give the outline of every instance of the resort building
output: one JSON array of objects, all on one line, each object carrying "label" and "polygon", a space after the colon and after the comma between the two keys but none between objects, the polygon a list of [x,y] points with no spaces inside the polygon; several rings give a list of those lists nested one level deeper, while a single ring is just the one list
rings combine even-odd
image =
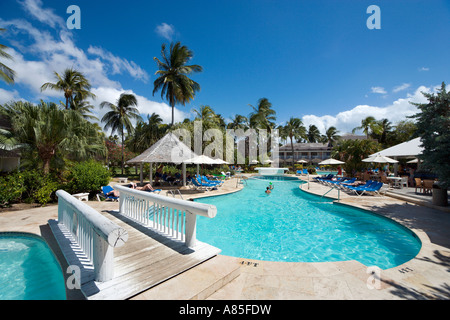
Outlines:
[{"label": "resort building", "polygon": [[[290,143],[287,143],[279,148],[279,157],[280,161],[285,162],[291,162],[293,156],[295,162],[300,160],[304,160],[310,162],[308,163],[317,164],[322,161],[331,157],[332,146],[327,143],[293,143],[294,150],[294,154],[292,154],[292,148]],[[339,140],[347,140],[366,139],[366,136],[360,135],[348,134],[340,136]]]}]

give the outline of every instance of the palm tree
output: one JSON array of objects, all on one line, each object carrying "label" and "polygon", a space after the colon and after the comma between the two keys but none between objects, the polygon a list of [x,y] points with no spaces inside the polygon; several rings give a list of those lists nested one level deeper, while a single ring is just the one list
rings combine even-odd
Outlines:
[{"label": "palm tree", "polygon": [[133,152],[140,153],[148,149],[151,145],[155,143],[166,133],[167,129],[167,125],[163,125],[163,119],[156,113],[152,113],[152,115],[147,115],[147,123],[142,121],[138,121],[135,128],[134,133],[127,142],[127,147]]},{"label": "palm tree", "polygon": [[69,156],[73,159],[81,160],[96,155],[103,155],[107,153],[102,138],[97,129],[93,124],[86,120],[77,111],[60,109],[56,104],[41,101],[39,105],[34,105],[30,103],[16,102],[11,105],[7,104],[2,107],[2,113],[6,114],[11,121],[12,125],[12,131],[17,142],[21,143],[23,155],[30,160],[35,154],[42,163],[43,170],[45,174],[49,173],[52,160],[56,158],[63,159],[64,156]]},{"label": "palm tree", "polygon": [[[71,109],[76,111],[80,113],[80,114],[83,118],[98,121],[98,118],[92,115],[92,113],[91,109],[94,109],[94,106],[87,101],[85,100],[81,100],[77,97],[75,97]],[[64,105],[63,103],[60,104]]]},{"label": "palm tree", "polygon": [[320,140],[321,136],[319,129],[314,125],[310,125],[308,131],[307,135],[307,139],[310,143],[314,143]]},{"label": "palm tree", "polygon": [[230,123],[228,123],[227,128],[230,129],[244,129],[242,130],[248,129],[248,120],[245,116],[237,114],[234,117]]},{"label": "palm tree", "polygon": [[116,103],[116,105],[106,101],[103,101],[100,105],[101,108],[106,107],[110,108],[112,110],[105,114],[101,120],[101,122],[105,123],[104,130],[111,128],[111,136],[115,131],[120,132],[122,139],[122,175],[124,172],[124,130],[125,128],[130,135],[134,130],[133,126],[131,122],[132,119],[141,120],[138,109],[134,106],[137,106],[137,100],[135,96],[131,94],[122,93]]},{"label": "palm tree", "polygon": [[80,101],[82,101],[90,97],[95,99],[95,95],[89,91],[91,88],[90,82],[86,79],[82,73],[73,69],[69,68],[64,71],[62,76],[55,72],[54,73],[56,79],[56,83],[46,83],[41,86],[41,91],[49,89],[60,91],[64,92],[65,102],[65,109],[74,109],[74,100],[77,99]]},{"label": "palm tree", "polygon": [[253,108],[254,112],[250,113],[249,120],[251,128],[266,129],[270,131],[274,128],[275,124],[276,116],[276,112],[272,109],[272,105],[267,98],[262,98],[258,100],[257,108],[251,105],[248,105]]},{"label": "palm tree", "polygon": [[[4,81],[9,84],[13,84],[14,83],[15,71],[0,62],[0,78]],[[0,57],[1,57],[12,60],[12,56],[5,52],[5,51],[8,47],[4,45],[0,44]],[[4,32],[5,30],[6,29],[0,28],[0,32]]]},{"label": "palm tree", "polygon": [[174,123],[174,108],[176,104],[182,104],[183,106],[193,100],[196,92],[200,90],[200,85],[188,77],[191,73],[204,71],[202,67],[198,65],[186,65],[193,57],[193,52],[179,42],[170,44],[169,52],[167,52],[165,43],[162,46],[161,53],[162,61],[155,57],[153,58],[157,63],[159,70],[155,73],[160,76],[154,81],[153,95],[159,90],[161,90],[161,98],[167,100],[172,108],[172,118],[171,127]]},{"label": "palm tree", "polygon": [[339,131],[333,126],[332,126],[326,130],[325,136],[326,138],[326,142],[328,143],[328,147],[332,147],[334,141],[335,141],[340,138],[339,137],[338,133]]},{"label": "palm tree", "polygon": [[203,132],[211,128],[217,128],[220,124],[219,118],[218,116],[210,106],[206,105],[202,105],[197,109],[194,108],[190,111],[192,112],[196,115],[195,120],[201,120],[202,122],[202,128]]},{"label": "palm tree", "polygon": [[386,145],[387,141],[387,136],[391,133],[392,129],[392,124],[387,118],[377,121],[378,129],[379,129],[378,134],[375,134],[381,144]]},{"label": "palm tree", "polygon": [[379,133],[380,129],[377,122],[373,116],[369,116],[361,120],[361,126],[357,127],[352,130],[352,134],[359,130],[363,130],[363,132],[366,136],[368,139],[370,133]]},{"label": "palm tree", "polygon": [[290,138],[292,157],[292,166],[294,172],[295,170],[295,165],[293,139],[300,140],[298,139],[306,138],[306,130],[301,120],[298,118],[291,117],[290,119],[283,128],[282,131],[282,135]]}]

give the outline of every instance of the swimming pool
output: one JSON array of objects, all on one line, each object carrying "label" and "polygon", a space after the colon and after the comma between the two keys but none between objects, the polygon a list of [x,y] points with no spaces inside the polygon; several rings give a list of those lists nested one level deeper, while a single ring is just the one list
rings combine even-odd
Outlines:
[{"label": "swimming pool", "polygon": [[[356,260],[368,266],[375,266],[385,269],[400,265],[416,256],[421,248],[421,242],[412,231],[391,220],[365,210],[333,203],[329,199],[303,192],[299,188],[301,181],[280,177],[273,179],[266,178],[249,179],[243,190],[232,194],[198,199],[194,201],[216,205],[219,214],[213,219],[198,217],[197,239],[222,249],[222,254],[236,257],[270,261],[303,262],[322,262]],[[263,192],[270,183],[275,187],[270,195]]]},{"label": "swimming pool", "polygon": [[44,240],[37,236],[25,233],[6,233],[0,233],[0,300],[66,300],[65,283],[61,268],[49,247]]}]

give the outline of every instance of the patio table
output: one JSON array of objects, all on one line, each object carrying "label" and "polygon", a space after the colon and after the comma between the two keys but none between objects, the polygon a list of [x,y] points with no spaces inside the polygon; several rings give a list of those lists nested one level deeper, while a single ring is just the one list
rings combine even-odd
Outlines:
[{"label": "patio table", "polygon": [[403,179],[400,177],[387,177],[388,180],[392,180],[394,185],[394,187],[400,188],[401,184],[400,186],[400,181]]}]

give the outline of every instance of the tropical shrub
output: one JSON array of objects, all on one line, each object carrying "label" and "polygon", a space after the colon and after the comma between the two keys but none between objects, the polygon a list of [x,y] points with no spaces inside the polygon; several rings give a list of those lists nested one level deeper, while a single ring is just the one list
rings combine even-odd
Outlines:
[{"label": "tropical shrub", "polygon": [[69,177],[69,181],[67,187],[70,193],[78,193],[82,192],[89,193],[95,193],[100,191],[102,186],[108,185],[110,181],[111,175],[109,170],[101,163],[94,160],[87,160],[89,161],[80,162],[74,165],[70,172]]},{"label": "tropical shrub", "polygon": [[0,178],[0,207],[9,206],[14,203],[19,202],[24,202],[31,203],[36,202],[42,205],[46,204],[55,198],[55,192],[60,185],[57,179],[51,175],[45,175],[39,170],[29,170],[18,172],[18,171],[10,173],[6,176]]},{"label": "tropical shrub", "polygon": [[20,200],[22,194],[25,188],[23,176],[17,173],[13,173],[4,177],[0,177],[0,206],[3,207],[8,206],[17,201]]}]

